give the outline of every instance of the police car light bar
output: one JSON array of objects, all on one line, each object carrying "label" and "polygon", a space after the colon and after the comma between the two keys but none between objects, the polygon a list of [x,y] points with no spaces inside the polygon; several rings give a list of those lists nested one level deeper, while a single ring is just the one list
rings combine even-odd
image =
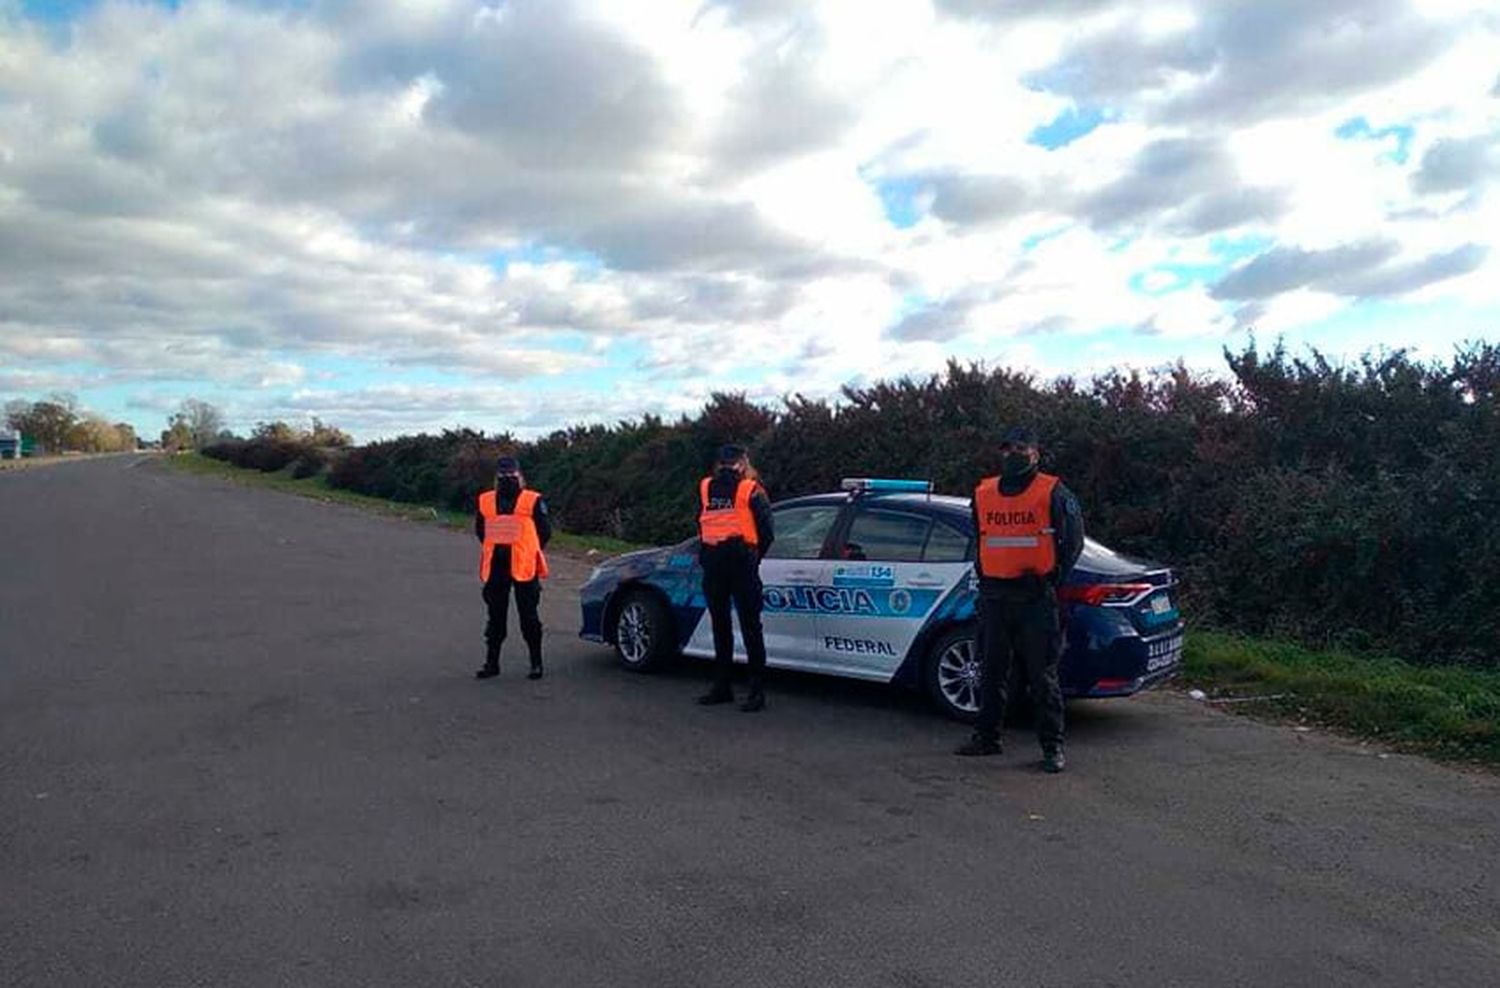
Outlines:
[{"label": "police car light bar", "polygon": [[889,479],[881,478],[844,478],[841,482],[841,490],[858,493],[871,492],[910,492],[931,494],[934,484],[929,480]]}]

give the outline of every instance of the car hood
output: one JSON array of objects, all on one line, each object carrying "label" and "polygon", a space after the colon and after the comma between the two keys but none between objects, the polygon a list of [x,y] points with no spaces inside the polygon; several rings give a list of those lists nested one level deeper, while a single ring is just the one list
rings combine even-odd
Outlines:
[{"label": "car hood", "polygon": [[609,575],[622,577],[643,574],[664,565],[671,557],[691,551],[694,539],[676,545],[656,547],[634,551],[611,557],[597,564],[595,571],[595,576]]}]

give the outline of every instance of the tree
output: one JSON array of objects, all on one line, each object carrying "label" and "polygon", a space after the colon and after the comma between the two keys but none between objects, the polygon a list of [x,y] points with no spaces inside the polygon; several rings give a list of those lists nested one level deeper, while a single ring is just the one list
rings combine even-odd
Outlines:
[{"label": "tree", "polygon": [[169,421],[169,428],[163,435],[163,443],[175,449],[186,448],[201,449],[215,440],[224,429],[223,413],[211,403],[195,398],[188,398],[183,401],[178,410]]},{"label": "tree", "polygon": [[6,402],[4,406],[4,420],[8,428],[19,431],[21,427],[20,423],[23,417],[29,414],[32,403],[24,399],[13,399]]},{"label": "tree", "polygon": [[252,432],[252,439],[267,442],[293,443],[326,448],[345,448],[353,444],[348,433],[314,417],[309,429],[302,429],[280,420],[257,423]]},{"label": "tree", "polygon": [[173,416],[169,424],[169,428],[163,431],[161,435],[161,444],[164,450],[173,453],[193,447],[193,438],[192,431],[185,418],[179,414]]},{"label": "tree", "polygon": [[67,448],[70,433],[78,421],[77,397],[66,393],[55,393],[47,399],[33,403],[14,401],[6,404],[6,416],[10,426],[33,440],[43,449],[49,452],[59,452]]},{"label": "tree", "polygon": [[330,424],[323,422],[315,416],[312,420],[311,429],[307,437],[312,446],[338,448],[346,448],[352,445],[352,439],[348,433]]},{"label": "tree", "polygon": [[278,442],[293,443],[298,441],[300,437],[298,431],[286,422],[278,420],[278,421],[257,423],[252,432],[252,439],[271,442]]},{"label": "tree", "polygon": [[78,420],[69,430],[66,441],[66,449],[94,453],[123,451],[128,448],[124,442],[124,438],[117,427],[98,415],[88,414]]}]

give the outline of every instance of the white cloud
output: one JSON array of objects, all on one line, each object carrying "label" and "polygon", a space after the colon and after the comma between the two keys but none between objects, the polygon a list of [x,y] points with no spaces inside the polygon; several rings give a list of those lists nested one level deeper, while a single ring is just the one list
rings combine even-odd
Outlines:
[{"label": "white cloud", "polygon": [[[1500,196],[1493,187],[1500,137],[1494,58],[1500,23],[1483,0],[1219,0],[891,1],[666,0],[629,6],[584,0],[376,0],[289,5],[198,0],[179,8],[106,1],[63,28],[42,28],[0,4],[0,388],[32,393],[59,383],[134,391],[151,408],[173,391],[212,390],[249,420],[311,410],[368,435],[470,413],[493,427],[543,428],[581,417],[686,408],[716,387],[833,394],[842,381],[937,369],[949,353],[1011,355],[1043,369],[1091,368],[1112,351],[1098,337],[1126,329],[1185,341],[1217,339],[1252,315],[1262,331],[1297,330],[1370,298],[1458,304],[1483,313],[1500,304]],[[1104,124],[1051,151],[1029,137],[1064,113]],[[880,191],[910,197],[911,226],[889,223]],[[1370,136],[1337,136],[1356,117]],[[1257,243],[1258,260],[1224,246]],[[341,383],[341,361],[363,369]]]}]

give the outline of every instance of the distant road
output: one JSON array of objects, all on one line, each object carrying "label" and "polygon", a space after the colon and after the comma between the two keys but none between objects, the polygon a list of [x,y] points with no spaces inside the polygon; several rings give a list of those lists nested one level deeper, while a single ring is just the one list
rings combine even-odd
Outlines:
[{"label": "distant road", "polygon": [[120,457],[0,475],[0,986],[896,985],[1488,986],[1500,983],[1500,785],[1495,779],[1215,713],[1172,695],[1073,706],[1069,774],[1041,776],[1031,739],[1014,735],[1002,760],[958,760],[947,752],[964,734],[909,695],[812,677],[774,677],[767,714],[692,705],[706,678],[698,668],[648,678],[619,671],[608,651],[577,641],[576,588],[588,564],[562,558],[545,597],[549,678],[526,683],[513,642],[498,682],[474,682],[483,623],[470,536],[172,471],[151,457]]}]

